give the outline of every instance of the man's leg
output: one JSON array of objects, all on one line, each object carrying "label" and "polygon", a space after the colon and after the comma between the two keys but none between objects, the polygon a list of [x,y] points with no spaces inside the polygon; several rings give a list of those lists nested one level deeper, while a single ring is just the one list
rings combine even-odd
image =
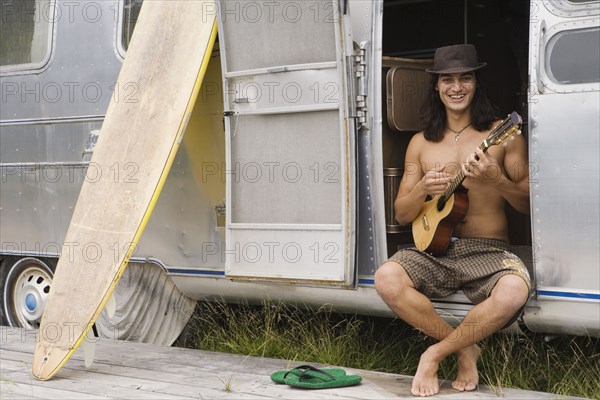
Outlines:
[{"label": "man's leg", "polygon": [[[439,316],[430,300],[424,295],[416,290],[413,282],[402,267],[397,262],[386,262],[375,273],[375,287],[381,297],[397,316],[412,326],[420,330],[429,336],[439,341],[446,339],[455,330]],[[423,374],[420,367],[413,381],[411,392],[415,395],[425,395],[430,396],[439,392],[439,386],[436,368],[433,374]],[[461,361],[474,359],[469,365],[471,371],[472,365],[476,364],[479,351],[478,346],[471,346],[466,349],[462,349],[456,353]],[[459,361],[459,376],[461,363]]]},{"label": "man's leg", "polygon": [[[511,274],[500,279],[489,298],[471,310],[461,325],[455,329],[449,326],[436,312],[430,300],[415,289],[412,281],[401,266],[394,262],[387,262],[378,269],[375,275],[375,287],[384,301],[401,319],[439,341],[436,345],[432,346],[422,355],[412,388],[413,395],[428,396],[436,394],[439,390],[437,372],[440,362],[454,351],[459,358],[457,380],[453,382],[453,387],[458,390],[474,390],[477,384],[478,376],[476,364],[480,349],[474,344],[499,329],[517,312],[527,299],[528,289],[523,280]],[[495,313],[491,314],[493,325],[485,318],[480,318],[480,313],[486,313],[490,306],[503,313],[498,320]],[[511,309],[520,302],[512,314]],[[518,300],[523,291],[523,301]],[[433,348],[442,344],[441,348]]]},{"label": "man's leg", "polygon": [[[489,298],[472,308],[463,321],[451,334],[436,344],[431,346],[422,354],[415,378],[419,377],[420,381],[416,382],[419,396],[426,396],[431,392],[430,382],[433,376],[437,379],[437,372],[440,362],[452,353],[463,351],[467,350],[486,337],[502,328],[521,308],[527,300],[529,292],[529,288],[523,279],[516,275],[505,275],[499,279]],[[472,381],[477,372],[475,363],[473,372],[463,367],[461,371],[459,360],[459,371],[457,379],[453,384],[456,389],[463,390],[473,390],[476,383]],[[414,381],[412,394],[417,395]]]},{"label": "man's leg", "polygon": [[394,312],[399,317],[410,325],[418,329],[437,340],[440,341],[446,338],[454,329],[439,316],[430,300],[424,295],[416,290],[412,281],[404,269],[398,263],[389,261],[379,267],[375,274],[375,288],[383,300]]}]

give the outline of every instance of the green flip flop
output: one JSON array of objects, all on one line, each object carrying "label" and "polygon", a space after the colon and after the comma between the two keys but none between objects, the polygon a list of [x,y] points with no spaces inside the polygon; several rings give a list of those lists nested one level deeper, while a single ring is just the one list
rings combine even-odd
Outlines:
[{"label": "green flip flop", "polygon": [[341,377],[346,375],[346,373],[343,369],[335,368],[330,368],[318,369],[310,365],[301,365],[289,370],[284,370],[273,372],[270,377],[272,381],[280,384],[284,384],[286,377],[293,375],[299,377],[307,371],[312,371],[316,373],[324,373],[331,376],[336,377]]},{"label": "green flip flop", "polygon": [[288,374],[284,379],[284,383],[285,383],[293,387],[305,389],[320,389],[344,387],[358,384],[362,381],[362,377],[357,375],[342,375],[336,376],[323,370],[313,369],[309,369],[299,375],[293,374]]}]

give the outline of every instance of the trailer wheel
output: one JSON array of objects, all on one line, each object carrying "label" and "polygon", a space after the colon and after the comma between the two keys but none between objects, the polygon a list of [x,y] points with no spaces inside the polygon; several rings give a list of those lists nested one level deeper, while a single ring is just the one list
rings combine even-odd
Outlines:
[{"label": "trailer wheel", "polygon": [[52,282],[55,265],[53,261],[40,259],[32,257],[20,258],[8,257],[2,261],[0,269],[0,283],[2,290],[1,304],[2,324],[15,327],[22,327],[28,329],[38,329]]}]

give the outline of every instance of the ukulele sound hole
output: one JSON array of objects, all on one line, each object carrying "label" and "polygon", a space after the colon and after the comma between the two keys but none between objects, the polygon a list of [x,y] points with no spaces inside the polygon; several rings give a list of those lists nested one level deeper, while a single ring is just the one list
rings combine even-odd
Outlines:
[{"label": "ukulele sound hole", "polygon": [[445,200],[443,196],[439,198],[437,204],[437,211],[440,212],[444,209],[445,204]]}]

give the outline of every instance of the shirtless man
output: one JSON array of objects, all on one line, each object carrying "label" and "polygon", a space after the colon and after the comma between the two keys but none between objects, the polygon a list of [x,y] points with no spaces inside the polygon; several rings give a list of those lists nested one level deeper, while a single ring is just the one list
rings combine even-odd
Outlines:
[{"label": "shirtless man", "polygon": [[[397,220],[400,224],[410,224],[421,210],[426,197],[441,194],[450,180],[462,169],[467,177],[462,184],[468,189],[469,205],[467,215],[454,231],[452,240],[445,256],[435,257],[414,249],[402,249],[380,267],[375,274],[375,287],[384,301],[400,318],[438,341],[422,353],[411,391],[414,396],[432,396],[439,392],[437,372],[441,361],[453,353],[458,357],[457,376],[451,386],[458,391],[473,391],[478,385],[477,361],[481,351],[476,343],[515,320],[530,294],[530,282],[527,270],[521,260],[507,250],[508,236],[504,206],[506,201],[521,213],[529,213],[529,189],[526,142],[520,135],[505,146],[493,146],[484,154],[478,147],[499,122],[494,116],[494,108],[478,85],[476,71],[486,63],[478,63],[475,49],[471,44],[437,48],[434,61],[429,99],[424,107],[425,129],[413,137],[407,149],[405,171],[394,206]],[[457,328],[453,328],[438,316],[429,298],[442,298],[456,292],[460,288],[475,305]]]}]

